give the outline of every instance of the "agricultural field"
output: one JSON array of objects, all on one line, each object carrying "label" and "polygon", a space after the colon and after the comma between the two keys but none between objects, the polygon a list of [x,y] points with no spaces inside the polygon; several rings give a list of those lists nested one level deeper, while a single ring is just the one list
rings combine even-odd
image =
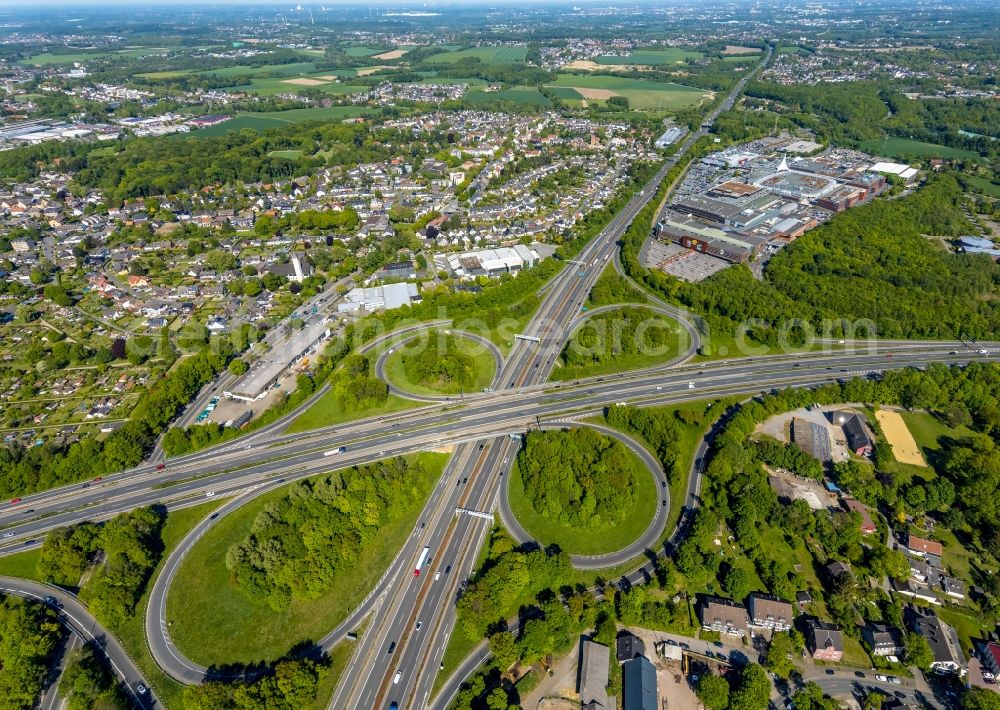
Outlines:
[{"label": "agricultural field", "polygon": [[135,58],[170,51],[169,48],[160,47],[152,48],[136,48],[112,51],[85,52],[61,54],[45,52],[34,55],[17,63],[24,65],[44,66],[100,59],[119,56],[129,58]]},{"label": "agricultural field", "polygon": [[604,65],[648,65],[653,66],[683,63],[687,59],[697,59],[702,57],[702,53],[672,48],[659,49],[636,50],[625,56],[604,55],[595,57],[592,61]]},{"label": "agricultural field", "polygon": [[228,67],[205,70],[199,73],[218,77],[249,76],[261,77],[266,76],[293,76],[314,73],[318,70],[314,62],[292,62],[292,63],[257,66],[236,65]]},{"label": "agricultural field", "polygon": [[[628,99],[630,108],[641,110],[662,110],[679,108],[696,104],[710,96],[711,92],[674,83],[650,81],[605,75],[589,75],[559,74],[556,81],[548,86],[557,90],[560,98],[573,99],[604,100],[616,96],[622,96]],[[575,94],[556,88],[570,89]]]},{"label": "agricultural field", "polygon": [[148,79],[171,79],[191,76],[194,72],[187,70],[176,70],[172,71],[166,71],[143,73],[135,75],[138,77]]},{"label": "agricultural field", "polygon": [[549,107],[550,100],[535,87],[529,86],[518,86],[497,92],[470,91],[464,96],[465,100],[471,103],[487,105],[499,101],[542,107]]},{"label": "agricultural field", "polygon": [[980,156],[973,151],[956,148],[899,137],[888,137],[882,140],[870,140],[862,142],[859,146],[861,150],[878,155],[894,158],[911,157],[924,158],[963,159],[976,159]]},{"label": "agricultural field", "polygon": [[434,55],[425,60],[426,63],[456,63],[469,58],[479,59],[483,64],[513,64],[522,62],[526,59],[527,51],[526,46],[516,46],[486,47],[475,47],[443,54]]},{"label": "agricultural field", "polygon": [[394,47],[380,47],[358,46],[344,48],[344,53],[350,57],[363,58],[369,57],[391,51]]},{"label": "agricultural field", "polygon": [[249,84],[236,85],[225,87],[225,91],[239,91],[253,93],[262,96],[272,96],[280,94],[292,94],[301,89],[317,89],[332,95],[347,95],[361,92],[367,90],[367,86],[339,83],[335,74],[331,73],[323,73],[313,76],[303,76],[291,78],[252,78]]},{"label": "agricultural field", "polygon": [[334,106],[325,108],[320,107],[271,112],[251,113],[240,113],[223,123],[194,131],[189,135],[205,137],[219,136],[228,132],[248,128],[261,131],[289,123],[311,120],[331,120],[338,121],[348,118],[373,115],[373,111],[364,107],[352,106]]}]

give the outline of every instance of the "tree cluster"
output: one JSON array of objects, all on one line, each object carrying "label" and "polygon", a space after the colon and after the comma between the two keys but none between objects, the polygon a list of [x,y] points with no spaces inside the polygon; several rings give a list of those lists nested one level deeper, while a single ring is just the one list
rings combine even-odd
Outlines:
[{"label": "tree cluster", "polygon": [[295,659],[278,662],[272,672],[247,682],[230,683],[215,681],[189,686],[184,690],[183,705],[185,710],[299,710],[311,706],[315,700],[323,667],[315,661],[308,659]]},{"label": "tree cluster", "polygon": [[50,657],[58,647],[62,632],[54,611],[41,603],[12,596],[0,595],[0,678],[0,703],[11,710],[28,710],[34,706],[42,689],[47,674]]},{"label": "tree cluster", "polygon": [[276,610],[283,610],[294,600],[313,600],[323,594],[339,575],[343,575],[376,537],[380,529],[418,497],[413,478],[424,474],[419,464],[397,457],[358,468],[334,472],[320,479],[296,482],[282,498],[269,504],[257,515],[247,536],[227,550],[226,563],[238,588],[251,600],[269,605]]},{"label": "tree cluster", "polygon": [[617,440],[586,428],[559,431],[532,431],[527,434],[524,446],[518,454],[517,461],[525,493],[532,506],[540,515],[561,525],[587,529],[620,523],[635,505],[637,492],[637,472],[625,446]]}]

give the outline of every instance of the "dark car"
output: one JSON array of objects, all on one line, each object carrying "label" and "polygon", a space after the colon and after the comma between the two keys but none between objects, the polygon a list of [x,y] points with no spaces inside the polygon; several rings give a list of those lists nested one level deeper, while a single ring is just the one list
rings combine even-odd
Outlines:
[{"label": "dark car", "polygon": [[834,675],[835,673],[834,669],[830,668],[826,668],[825,673],[828,675]]},{"label": "dark car", "polygon": [[859,671],[855,671],[855,676],[859,678],[865,678],[865,674],[863,672]]},{"label": "dark car", "polygon": [[393,653],[396,647],[396,641],[392,642],[388,648],[387,655],[389,655]]},{"label": "dark car", "polygon": [[165,469],[165,464],[158,464],[156,467],[156,471],[161,471]]}]

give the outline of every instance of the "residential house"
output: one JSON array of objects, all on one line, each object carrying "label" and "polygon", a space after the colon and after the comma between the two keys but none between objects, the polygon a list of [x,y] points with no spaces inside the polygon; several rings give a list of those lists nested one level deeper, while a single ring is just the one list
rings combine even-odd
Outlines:
[{"label": "residential house", "polygon": [[610,648],[589,640],[583,640],[578,670],[578,690],[582,707],[586,710],[612,710],[607,691],[609,674]]},{"label": "residential house", "polygon": [[656,670],[647,657],[641,655],[623,663],[622,669],[622,704],[623,710],[655,710],[659,709]]},{"label": "residential house", "polygon": [[945,575],[941,575],[940,582],[942,590],[949,596],[958,599],[964,599],[966,595],[965,586],[961,580]]},{"label": "residential house", "polygon": [[873,655],[882,657],[889,656],[900,656],[904,654],[905,648],[902,632],[898,629],[879,623],[867,623],[862,630],[862,636],[870,648]]},{"label": "residential house", "polygon": [[616,656],[619,663],[623,663],[638,656],[643,656],[645,650],[643,641],[638,637],[626,630],[621,630],[616,637]]},{"label": "residential house", "polygon": [[767,628],[776,631],[788,631],[793,625],[793,610],[791,604],[774,597],[756,594],[751,594],[747,606],[751,625],[762,628]]},{"label": "residential house", "polygon": [[704,629],[743,637],[748,633],[748,618],[746,608],[730,600],[716,597],[705,597],[702,602],[701,609],[702,626]]},{"label": "residential house", "polygon": [[940,558],[944,552],[940,542],[929,540],[910,534],[907,536],[906,547],[911,553],[922,556],[933,555]]},{"label": "residential house", "polygon": [[852,412],[836,412],[833,416],[834,422],[841,427],[846,437],[848,448],[857,455],[870,455],[873,450],[873,441],[868,432],[866,423],[862,415]]},{"label": "residential house", "polygon": [[983,649],[981,654],[984,666],[992,673],[996,676],[1000,678],[1000,643],[990,641]]},{"label": "residential house", "polygon": [[852,499],[842,499],[841,502],[846,510],[857,512],[861,518],[860,528],[863,535],[871,535],[877,533],[877,527],[865,505],[859,501]]},{"label": "residential house", "polygon": [[913,630],[926,640],[934,656],[934,660],[931,664],[931,670],[940,673],[953,673],[964,676],[966,669],[966,662],[961,647],[959,638],[954,628],[939,619],[934,613],[921,610],[916,612],[913,618]]},{"label": "residential house", "polygon": [[807,647],[813,659],[839,662],[842,658],[844,650],[843,633],[836,624],[820,620],[809,620],[806,627],[806,641]]}]

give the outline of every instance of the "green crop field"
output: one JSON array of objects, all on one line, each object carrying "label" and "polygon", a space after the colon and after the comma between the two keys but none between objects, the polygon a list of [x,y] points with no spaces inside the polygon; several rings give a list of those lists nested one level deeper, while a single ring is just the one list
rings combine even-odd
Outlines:
[{"label": "green crop field", "polygon": [[875,139],[862,142],[859,146],[861,150],[877,155],[895,158],[907,157],[928,158],[933,157],[947,159],[976,159],[980,157],[977,153],[969,150],[961,149],[899,137],[890,137],[882,140]]},{"label": "green crop field", "polygon": [[[660,110],[684,107],[698,103],[710,93],[703,90],[674,83],[650,81],[605,75],[590,75],[560,74],[550,87],[565,87],[583,89],[597,89],[611,91],[628,99],[631,108],[640,110],[653,109]],[[588,98],[583,91],[578,93],[583,98]]]},{"label": "green crop field", "polygon": [[518,86],[510,89],[494,92],[470,91],[464,96],[465,100],[471,103],[486,105],[497,102],[508,102],[541,107],[549,107],[550,100],[535,87],[527,86]]},{"label": "green crop field", "polygon": [[555,96],[560,99],[574,101],[579,101],[583,99],[583,96],[573,88],[560,86],[550,86],[548,87]]},{"label": "green crop field", "polygon": [[702,57],[702,53],[672,48],[656,49],[636,50],[625,56],[618,56],[604,55],[595,57],[593,61],[598,64],[609,65],[629,64],[634,65],[660,65],[681,63],[687,59],[697,59]]},{"label": "green crop field", "polygon": [[280,657],[304,640],[315,641],[337,625],[360,602],[379,579],[411,532],[448,458],[446,454],[424,452],[410,457],[423,463],[424,475],[413,477],[412,484],[419,493],[414,503],[394,513],[352,567],[337,570],[330,588],[314,601],[295,600],[285,611],[275,611],[265,603],[251,600],[233,585],[225,561],[227,549],[247,536],[256,517],[269,503],[287,494],[286,486],[262,496],[219,519],[213,529],[195,544],[182,562],[169,590],[167,614],[171,622],[171,637],[181,651],[197,662],[208,664],[242,663]]},{"label": "green crop field", "polygon": [[447,54],[440,54],[434,55],[425,60],[428,63],[456,63],[468,58],[477,58],[484,64],[513,64],[525,61],[527,53],[527,47],[518,45],[516,46],[486,47],[475,47],[452,52]]},{"label": "green crop field", "polygon": [[227,77],[244,76],[258,77],[271,76],[295,76],[315,73],[317,70],[315,62],[295,62],[291,63],[257,66],[251,66],[237,65],[221,68],[205,70],[199,73],[223,78]]},{"label": "green crop field", "polygon": [[89,60],[100,59],[119,56],[129,58],[134,58],[167,52],[169,48],[158,47],[154,48],[138,48],[110,51],[84,52],[60,54],[45,52],[37,54],[20,61],[19,64],[25,65],[44,66],[75,62],[85,62]]},{"label": "green crop field", "polygon": [[379,48],[364,46],[353,46],[345,49],[344,51],[348,56],[358,58],[363,58],[391,51],[395,47],[377,47]]},{"label": "green crop field", "polygon": [[338,121],[348,118],[373,115],[373,110],[364,107],[352,106],[334,106],[325,108],[320,107],[271,112],[253,113],[239,113],[226,122],[194,131],[189,135],[204,137],[211,137],[246,128],[257,130],[263,130],[291,123],[310,120],[325,120]]},{"label": "green crop field", "polygon": [[135,75],[141,78],[152,79],[170,79],[191,76],[194,72],[187,70],[178,70],[174,71],[166,71],[143,73]]},{"label": "green crop field", "polygon": [[631,449],[626,449],[634,469],[637,491],[636,502],[631,511],[619,523],[601,526],[586,530],[566,526],[543,516],[536,511],[525,493],[517,463],[513,466],[508,479],[510,506],[518,521],[529,534],[544,545],[556,544],[567,553],[593,555],[617,551],[626,547],[641,536],[652,520],[660,500],[655,482],[642,461]]}]

